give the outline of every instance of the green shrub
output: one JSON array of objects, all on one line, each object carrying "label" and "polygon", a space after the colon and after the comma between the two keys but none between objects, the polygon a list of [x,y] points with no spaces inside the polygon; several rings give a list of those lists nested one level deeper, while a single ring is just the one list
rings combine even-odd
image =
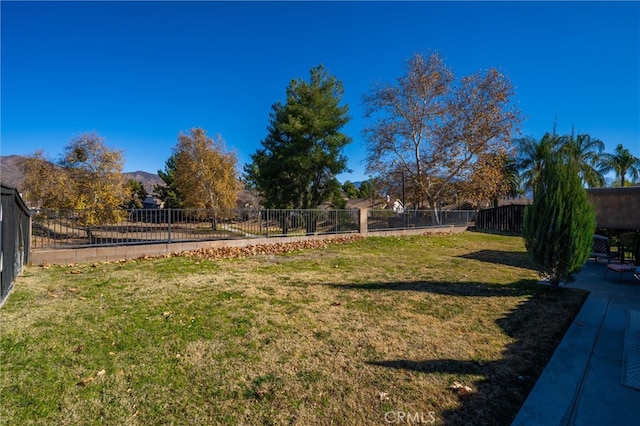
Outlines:
[{"label": "green shrub", "polygon": [[577,164],[572,161],[566,161],[561,157],[547,159],[535,188],[533,204],[526,208],[524,216],[523,236],[526,248],[541,273],[548,278],[552,287],[557,287],[562,280],[566,280],[587,261],[592,245],[592,240],[596,222],[595,212],[588,200],[579,175]]}]

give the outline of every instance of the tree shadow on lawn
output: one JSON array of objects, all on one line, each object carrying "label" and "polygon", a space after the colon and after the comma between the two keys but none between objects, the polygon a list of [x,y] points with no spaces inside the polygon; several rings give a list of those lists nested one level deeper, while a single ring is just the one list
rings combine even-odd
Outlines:
[{"label": "tree shadow on lawn", "polygon": [[489,250],[483,250],[459,256],[458,257],[467,259],[476,260],[489,263],[508,266],[525,268],[534,270],[536,269],[534,264],[531,260],[526,252],[521,252],[487,249]]},{"label": "tree shadow on lawn", "polygon": [[400,282],[396,283],[382,282],[376,282],[360,284],[327,284],[337,289],[348,290],[389,291],[405,291],[430,293],[444,295],[476,297],[514,297],[534,294],[536,290],[536,285],[534,280],[522,280],[517,282],[509,284],[494,284],[481,282],[425,281]]},{"label": "tree shadow on lawn", "polygon": [[499,360],[486,362],[470,359],[428,359],[424,360],[398,359],[368,361],[368,364],[381,367],[419,372],[429,374],[476,375],[484,378],[473,383],[461,383],[472,388],[471,393],[452,388],[445,390],[455,393],[461,403],[457,408],[438,413],[438,421],[447,424],[508,425],[512,422],[586,298],[587,292],[569,289],[551,290],[530,280],[522,280],[508,285],[479,283],[439,282],[377,283],[357,285],[332,285],[345,290],[378,291],[414,291],[448,295],[476,297],[497,297],[530,296],[503,317],[497,319],[496,324],[515,341],[505,347]]}]

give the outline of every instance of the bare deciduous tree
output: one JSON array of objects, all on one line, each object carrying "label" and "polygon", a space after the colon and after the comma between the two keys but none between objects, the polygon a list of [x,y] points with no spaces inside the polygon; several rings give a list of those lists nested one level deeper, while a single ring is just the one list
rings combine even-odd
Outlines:
[{"label": "bare deciduous tree", "polygon": [[514,90],[508,78],[493,68],[463,78],[456,84],[454,76],[437,53],[426,58],[417,53],[408,61],[406,73],[393,84],[387,84],[374,87],[370,93],[364,96],[367,117],[371,122],[364,132],[368,144],[367,171],[386,180],[401,173],[405,175],[407,191],[419,203],[426,202],[427,207],[437,212],[443,199],[450,198],[455,189],[454,183],[467,181],[477,174],[477,160],[484,154],[491,153],[499,155],[509,153],[511,136],[516,131],[520,121],[519,111],[513,104]]}]

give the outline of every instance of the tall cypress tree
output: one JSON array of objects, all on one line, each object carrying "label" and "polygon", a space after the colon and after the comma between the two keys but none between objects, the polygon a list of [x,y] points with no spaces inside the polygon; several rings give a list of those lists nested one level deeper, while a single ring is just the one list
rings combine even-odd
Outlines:
[{"label": "tall cypress tree", "polygon": [[352,139],[340,131],[349,119],[347,115],[348,107],[340,105],[344,86],[320,66],[311,69],[310,82],[302,80],[292,80],[287,89],[286,103],[279,102],[273,105],[267,136],[262,142],[262,147],[252,157],[252,163],[244,167],[246,181],[255,187],[264,198],[266,207],[271,208],[315,208],[332,197],[340,187],[335,175],[346,171],[347,159],[340,152]]},{"label": "tall cypress tree", "polygon": [[596,221],[595,211],[589,201],[581,180],[577,163],[573,160],[560,156],[548,158],[535,187],[533,204],[526,208],[524,216],[523,237],[527,250],[542,274],[548,277],[552,288],[557,288],[561,280],[566,280],[586,262],[591,250]]}]

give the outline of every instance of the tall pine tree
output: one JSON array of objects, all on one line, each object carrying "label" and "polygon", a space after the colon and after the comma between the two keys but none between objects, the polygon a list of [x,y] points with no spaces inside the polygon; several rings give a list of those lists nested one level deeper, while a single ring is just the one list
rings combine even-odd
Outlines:
[{"label": "tall pine tree", "polygon": [[545,159],[545,164],[536,183],[533,204],[526,208],[524,216],[523,236],[526,248],[542,275],[546,276],[553,288],[557,288],[561,280],[566,280],[586,262],[591,251],[593,234],[595,230],[596,218],[594,210],[588,199],[580,177],[578,165],[575,160],[556,156]]},{"label": "tall pine tree", "polygon": [[154,195],[164,202],[164,208],[183,208],[184,206],[183,197],[176,185],[175,175],[178,153],[174,152],[165,162],[165,171],[158,170],[158,175],[165,183],[165,185],[154,185]]},{"label": "tall pine tree", "polygon": [[352,139],[340,131],[348,121],[348,105],[340,105],[343,93],[343,84],[325,71],[322,65],[311,69],[309,82],[302,80],[292,80],[286,91],[286,103],[277,102],[273,105],[267,136],[262,142],[262,147],[252,157],[252,163],[244,167],[246,181],[256,189],[264,199],[265,206],[269,208],[295,208],[312,209],[329,200],[341,188],[335,176],[346,170],[347,158],[340,152]]}]

